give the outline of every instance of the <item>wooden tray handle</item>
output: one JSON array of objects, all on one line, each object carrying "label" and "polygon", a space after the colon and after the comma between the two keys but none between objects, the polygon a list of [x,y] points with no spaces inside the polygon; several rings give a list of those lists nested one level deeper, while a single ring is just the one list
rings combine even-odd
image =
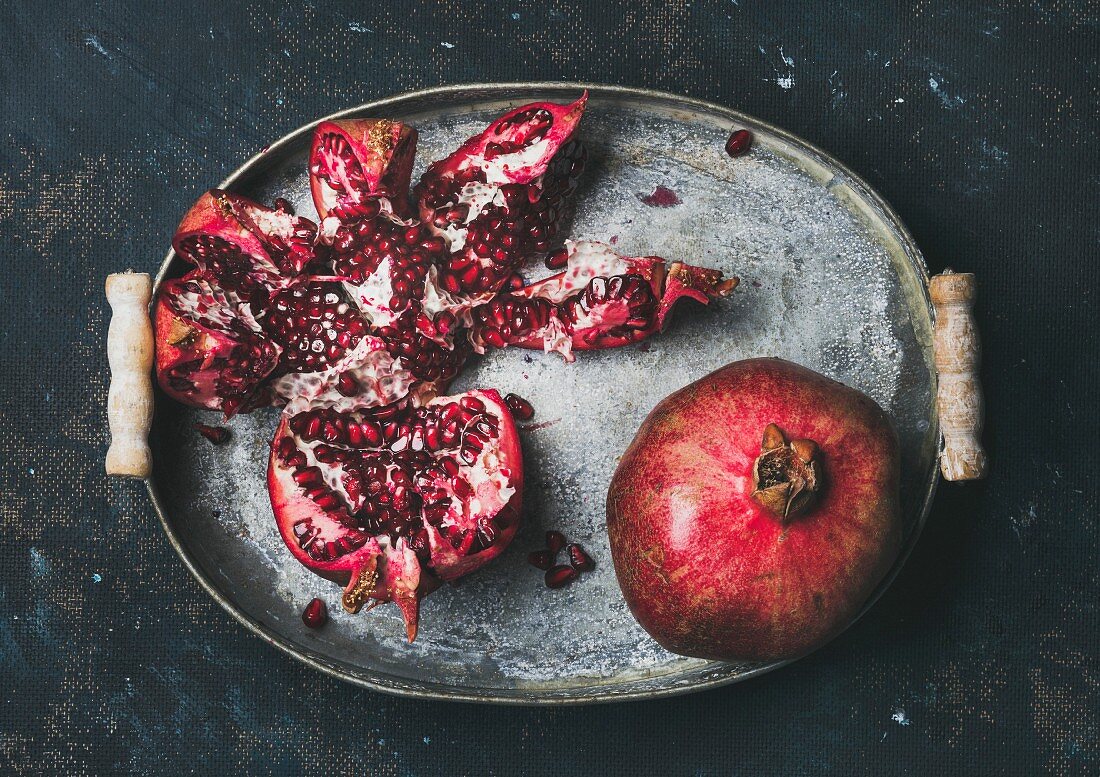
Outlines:
[{"label": "wooden tray handle", "polygon": [[934,364],[938,374],[937,406],[944,443],[940,459],[941,472],[947,481],[967,481],[984,478],[988,468],[988,459],[980,439],[984,421],[984,398],[979,377],[981,350],[979,334],[972,310],[976,294],[976,278],[972,273],[957,273],[950,269],[931,278],[929,289],[936,316],[933,337]]},{"label": "wooden tray handle", "polygon": [[153,416],[153,393],[151,377],[154,342],[148,310],[152,292],[152,280],[148,274],[128,272],[109,275],[105,286],[107,299],[113,311],[107,337],[107,350],[111,376],[108,398],[107,415],[112,438],[105,463],[107,475],[135,478],[148,478],[152,469],[152,458],[147,439]]}]

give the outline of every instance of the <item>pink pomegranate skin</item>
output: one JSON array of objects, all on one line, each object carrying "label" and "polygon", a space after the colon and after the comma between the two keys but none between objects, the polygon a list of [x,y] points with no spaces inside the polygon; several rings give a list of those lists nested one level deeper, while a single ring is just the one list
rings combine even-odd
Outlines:
[{"label": "pink pomegranate skin", "polygon": [[[804,367],[775,358],[758,358],[731,363],[666,398],[649,414],[616,470],[607,497],[607,520],[614,565],[626,602],[641,625],[666,649],[679,654],[715,660],[762,661],[796,658],[823,644],[850,624],[898,555],[900,543],[898,442],[887,415],[867,396]],[[753,463],[761,453],[762,430],[774,422],[788,437],[816,441],[824,483],[810,507],[786,522],[754,499]]]}]

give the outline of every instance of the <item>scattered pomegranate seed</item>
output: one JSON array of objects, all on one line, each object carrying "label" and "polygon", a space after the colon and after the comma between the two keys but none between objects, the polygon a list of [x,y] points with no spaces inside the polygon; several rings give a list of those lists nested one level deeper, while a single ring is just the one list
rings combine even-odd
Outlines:
[{"label": "scattered pomegranate seed", "polygon": [[565,565],[559,565],[547,570],[545,577],[545,582],[546,586],[552,589],[562,588],[572,582],[579,575],[573,567]]},{"label": "scattered pomegranate seed", "polygon": [[226,427],[212,426],[200,423],[195,423],[194,425],[197,431],[204,437],[214,444],[219,445],[227,441],[229,437],[229,431]]},{"label": "scattered pomegranate seed", "polygon": [[554,555],[547,549],[540,550],[531,552],[528,556],[528,562],[533,566],[543,571],[548,570],[553,566],[555,560]]},{"label": "scattered pomegranate seed", "polygon": [[313,598],[307,605],[302,614],[302,619],[306,626],[315,629],[319,629],[327,623],[328,619],[327,607],[324,601],[319,598]]},{"label": "scattered pomegranate seed", "polygon": [[546,543],[549,550],[555,557],[566,544],[566,538],[561,532],[554,530],[548,530],[545,535]]},{"label": "scattered pomegranate seed", "polygon": [[578,543],[570,543],[567,547],[571,567],[579,572],[589,572],[595,569],[595,565],[593,560],[583,549]]},{"label": "scattered pomegranate seed", "polygon": [[288,213],[292,213],[292,207],[289,201],[285,198],[279,197],[274,200],[274,206],[276,210]]},{"label": "scattered pomegranate seed", "polygon": [[544,261],[545,266],[549,269],[554,270],[560,270],[565,268],[568,263],[568,250],[565,248],[561,248],[548,255]]},{"label": "scattered pomegranate seed", "polygon": [[511,291],[517,291],[523,289],[525,285],[525,281],[521,274],[515,273],[508,279],[507,286]]},{"label": "scattered pomegranate seed", "polygon": [[732,157],[737,157],[746,153],[752,144],[753,138],[751,131],[744,129],[733,131],[726,143],[725,148],[726,153]]},{"label": "scattered pomegranate seed", "polygon": [[504,398],[505,402],[515,417],[521,420],[528,420],[532,418],[534,414],[534,408],[529,401],[513,393],[508,393]]}]

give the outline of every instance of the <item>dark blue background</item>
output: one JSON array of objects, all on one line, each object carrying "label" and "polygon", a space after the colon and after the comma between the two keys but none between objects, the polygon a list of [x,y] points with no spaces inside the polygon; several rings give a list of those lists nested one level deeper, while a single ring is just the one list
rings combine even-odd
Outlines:
[{"label": "dark blue background", "polygon": [[[0,764],[7,773],[194,772],[432,774],[974,774],[1095,773],[1100,770],[1098,630],[1098,336],[1098,8],[1089,2],[916,3],[731,1],[617,2],[235,3],[17,2],[0,8],[0,310],[0,545]],[[656,88],[721,102],[787,128],[836,154],[885,194],[912,230],[934,272],[949,264],[979,273],[993,472],[985,484],[943,487],[914,558],[872,613],[832,645],[788,669],[742,685],[668,701],[546,711],[405,701],[356,689],[311,671],[249,635],[202,593],[169,548],[139,484],[107,482],[102,473],[106,384],[104,275],[127,267],[154,272],[180,216],[192,200],[272,139],[320,115],[385,95],[443,83],[541,79],[590,80]]]}]

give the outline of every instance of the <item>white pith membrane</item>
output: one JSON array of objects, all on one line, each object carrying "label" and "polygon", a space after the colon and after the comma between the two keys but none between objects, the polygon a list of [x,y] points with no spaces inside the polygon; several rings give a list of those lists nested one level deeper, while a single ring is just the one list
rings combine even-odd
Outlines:
[{"label": "white pith membrane", "polygon": [[540,165],[544,170],[552,155],[551,151],[550,126],[543,138],[528,145],[518,151],[506,154],[501,154],[491,159],[482,158],[474,161],[485,173],[487,184],[502,184],[512,182],[517,179],[517,173]]},{"label": "white pith membrane", "polygon": [[[252,313],[249,304],[241,300],[236,293],[221,288],[201,279],[180,280],[180,292],[170,298],[170,305],[179,313],[205,326],[209,322],[220,328],[233,329],[233,321],[238,321],[254,333],[261,334],[263,329]],[[189,284],[195,284],[206,291],[201,293],[190,291]]]},{"label": "white pith membrane", "polygon": [[298,219],[288,212],[257,207],[251,209],[251,216],[257,227],[266,235],[289,241],[296,237],[296,223]]},{"label": "white pith membrane", "polygon": [[[505,434],[514,434],[507,408],[495,397],[480,391],[452,397],[438,397],[425,405],[438,431],[447,411],[458,430],[453,443],[431,450],[422,432],[427,428],[428,418],[415,423],[408,415],[395,417],[413,423],[413,433],[390,442],[354,445],[346,441],[306,440],[309,418],[296,420],[300,430],[296,433],[285,415],[272,446],[272,500],[285,537],[301,550],[300,560],[320,572],[346,572],[352,576],[347,590],[380,601],[397,601],[411,627],[410,636],[415,633],[416,600],[437,582],[419,593],[424,565],[432,571],[431,580],[452,580],[473,571],[501,549],[492,541],[476,552],[471,552],[478,527],[491,524],[516,493],[511,466],[501,458],[500,442]],[[360,468],[369,455],[369,466],[385,469],[386,477],[375,480],[374,504],[383,488],[391,500],[397,490],[391,475],[400,468],[411,474],[411,489],[422,501],[413,511],[412,529],[394,539],[383,526],[375,535],[369,527],[352,517],[368,503],[367,485]],[[351,462],[321,461],[317,453],[320,447],[362,453]],[[419,555],[410,548],[406,537],[423,529],[429,542]],[[290,466],[280,454],[284,438],[293,440],[292,455],[301,458]],[[294,474],[316,468],[323,489],[318,489],[318,477],[312,474],[300,485]],[[483,409],[464,408],[458,403],[466,396],[480,400]],[[467,460],[462,453],[472,442],[482,449]],[[406,457],[414,453],[430,462],[414,467]],[[344,422],[370,420],[370,415],[344,418]],[[434,506],[435,518],[429,521],[425,509]],[[329,450],[323,458],[334,458]]]},{"label": "white pith membrane", "polygon": [[[286,413],[294,414],[316,407],[329,407],[344,412],[390,404],[406,396],[416,379],[403,365],[401,359],[395,359],[386,348],[386,344],[379,337],[365,336],[337,360],[322,371],[293,373],[279,377],[270,386],[276,395],[286,400]],[[345,374],[351,375],[360,387],[355,396],[345,396],[337,388],[340,377]]]},{"label": "white pith membrane", "polygon": [[572,294],[587,287],[590,281],[597,277],[607,277],[626,274],[631,271],[631,267],[625,258],[618,254],[608,245],[598,241],[586,240],[573,241],[567,239],[564,243],[568,255],[566,269],[551,283],[549,279],[532,287],[531,295],[543,298],[558,304]]}]

